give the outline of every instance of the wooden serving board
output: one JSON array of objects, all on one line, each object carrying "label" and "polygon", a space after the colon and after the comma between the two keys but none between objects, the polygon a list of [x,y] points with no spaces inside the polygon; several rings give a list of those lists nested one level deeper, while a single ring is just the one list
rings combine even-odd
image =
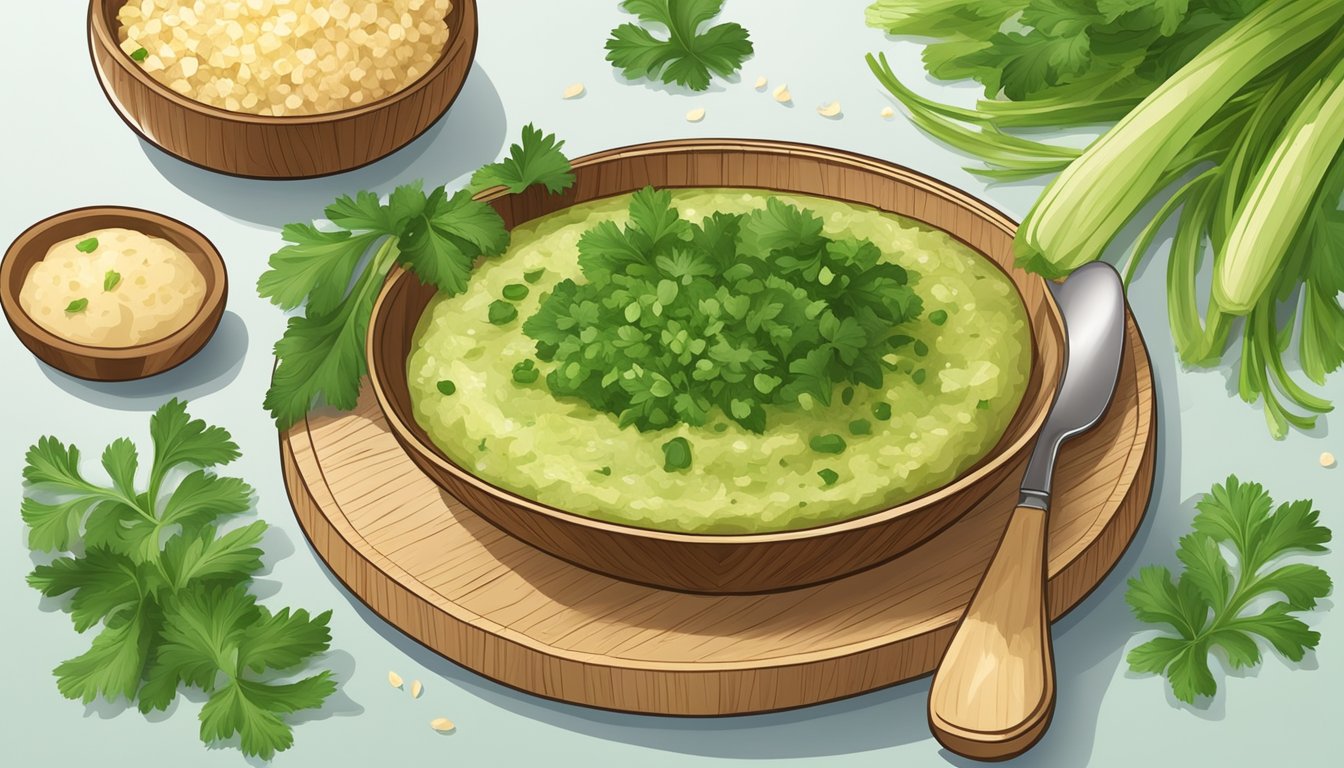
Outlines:
[{"label": "wooden serving board", "polygon": [[[316,412],[280,439],[285,478],[298,519],[317,552],[355,596],[396,627],[452,661],[507,685],[545,697],[609,709],[668,715],[729,715],[798,707],[870,691],[928,673],[937,665],[1015,506],[1019,472],[943,532],[892,561],[855,575],[813,587],[761,595],[731,596],[696,595],[644,587],[593,573],[533,549],[494,528],[422,474],[391,435],[374,398],[367,390],[355,412]],[[1145,513],[1152,487],[1155,459],[1155,402],[1151,368],[1140,332],[1129,316],[1124,364],[1115,399],[1099,428],[1067,444],[1059,458],[1050,526],[1049,609],[1055,619],[1082,600],[1110,571],[1131,540]]]}]

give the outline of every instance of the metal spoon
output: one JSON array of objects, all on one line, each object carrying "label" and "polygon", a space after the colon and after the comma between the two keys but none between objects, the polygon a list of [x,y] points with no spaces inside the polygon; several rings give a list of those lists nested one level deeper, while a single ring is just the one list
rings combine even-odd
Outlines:
[{"label": "metal spoon", "polygon": [[949,750],[974,759],[997,760],[1014,756],[1030,748],[1043,734],[1052,716],[1055,700],[1054,669],[1046,603],[1048,510],[1054,466],[1061,444],[1097,425],[1114,395],[1124,343],[1125,303],[1120,277],[1110,265],[1096,261],[1075,271],[1064,283],[1052,288],[1066,325],[1066,363],[1057,398],[1039,436],[1022,482],[1020,499],[997,550],[934,677],[930,690],[929,719],[934,736]]}]

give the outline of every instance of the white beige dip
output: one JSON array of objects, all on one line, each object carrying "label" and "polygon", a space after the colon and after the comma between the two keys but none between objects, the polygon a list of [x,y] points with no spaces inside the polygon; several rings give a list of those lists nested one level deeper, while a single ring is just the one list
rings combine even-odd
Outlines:
[{"label": "white beige dip", "polygon": [[34,322],[55,335],[78,344],[109,348],[124,348],[160,341],[186,326],[198,312],[206,295],[205,277],[187,255],[171,243],[130,229],[111,228],[97,230],[55,244],[27,275],[19,296],[22,309]]}]

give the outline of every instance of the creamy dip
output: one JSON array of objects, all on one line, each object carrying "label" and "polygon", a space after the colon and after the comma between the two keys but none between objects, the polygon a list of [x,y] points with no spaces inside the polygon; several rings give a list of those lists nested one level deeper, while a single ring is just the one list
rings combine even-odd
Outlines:
[{"label": "creamy dip", "polygon": [[[889,260],[915,272],[925,316],[945,311],[944,323],[917,321],[901,328],[918,341],[890,354],[897,371],[888,373],[881,389],[859,387],[846,399],[837,385],[830,407],[813,402],[771,410],[767,432],[756,435],[719,414],[702,428],[685,425],[644,434],[576,399],[556,399],[545,386],[549,363],[538,362],[540,380],[525,386],[513,380],[514,365],[536,358],[536,343],[522,332],[522,323],[556,284],[567,278],[583,281],[576,250],[581,234],[602,220],[626,223],[630,196],[619,196],[577,206],[516,228],[508,253],[481,266],[464,294],[432,300],[421,319],[407,367],[416,418],[447,457],[489,483],[560,509],[604,520],[660,530],[715,534],[778,531],[830,523],[901,503],[945,485],[985,456],[1001,437],[1024,395],[1031,365],[1031,339],[1026,312],[1009,278],[997,267],[948,235],[870,208],[825,199],[742,190],[674,190],[672,199],[684,218],[697,220],[714,212],[742,213],[764,207],[769,196],[812,211],[824,220],[826,234],[871,240]],[[533,278],[530,294],[516,303],[520,320],[497,326],[489,321],[489,308],[509,285]],[[677,436],[688,440],[695,462],[689,472],[665,472],[663,445]],[[813,437],[842,434],[846,448],[839,454],[818,453],[808,445]],[[847,428],[855,421],[868,422],[867,435]]]},{"label": "creamy dip", "polygon": [[205,278],[192,260],[172,243],[130,229],[112,228],[98,230],[55,244],[28,273],[20,293],[20,306],[34,322],[52,333],[74,343],[107,348],[126,348],[162,340],[186,326],[200,309],[206,294]]}]

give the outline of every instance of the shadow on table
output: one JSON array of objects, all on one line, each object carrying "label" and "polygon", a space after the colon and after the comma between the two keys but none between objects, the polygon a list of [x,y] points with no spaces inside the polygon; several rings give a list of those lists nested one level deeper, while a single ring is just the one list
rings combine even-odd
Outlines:
[{"label": "shadow on table", "polygon": [[[516,714],[590,737],[677,753],[733,759],[771,759],[841,755],[925,742],[931,754],[939,750],[928,732],[926,711],[929,682],[928,677],[844,700],[778,713],[712,718],[659,717],[598,710],[548,700],[503,686],[454,664],[416,642],[372,612],[324,569],[328,579],[341,590],[358,614],[392,644],[420,664],[480,698]],[[1059,703],[1052,727],[1039,745],[1013,763],[1030,766],[1086,765],[1091,757],[1102,699],[1122,662],[1125,646],[1137,628],[1123,600],[1126,578],[1154,555],[1143,552],[1150,537],[1165,548],[1187,519],[1161,513],[1180,506],[1179,466],[1164,459],[1180,455],[1179,408],[1174,385],[1175,361],[1158,339],[1155,365],[1159,395],[1158,460],[1150,511],[1126,554],[1099,588],[1054,627]],[[975,765],[943,750],[940,754],[953,765]]]},{"label": "shadow on table", "polygon": [[389,185],[422,177],[428,187],[450,181],[496,159],[505,144],[507,122],[502,101],[489,76],[476,64],[448,114],[412,143],[393,154],[360,169],[330,177],[291,181],[245,179],[207,171],[182,161],[141,140],[142,150],[166,180],[189,196],[235,219],[277,228],[289,222],[314,220],[337,195],[365,189],[390,192]]},{"label": "shadow on table", "polygon": [[174,369],[145,379],[123,382],[104,382],[88,381],[71,376],[38,361],[41,372],[58,388],[89,403],[102,407],[125,411],[148,411],[156,409],[168,399],[174,397],[186,400],[193,400],[218,391],[232,382],[241,371],[249,344],[247,328],[241,317],[234,313],[226,311],[214,336],[197,355]]}]

